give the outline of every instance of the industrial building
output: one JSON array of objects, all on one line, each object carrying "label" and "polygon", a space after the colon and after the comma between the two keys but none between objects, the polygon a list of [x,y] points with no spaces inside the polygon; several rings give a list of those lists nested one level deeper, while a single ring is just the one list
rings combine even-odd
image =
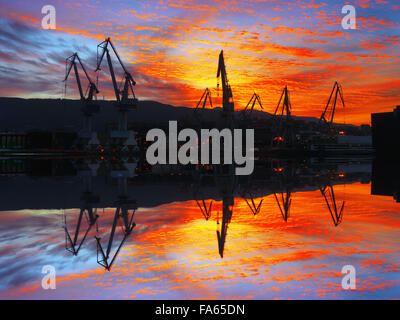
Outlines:
[{"label": "industrial building", "polygon": [[379,113],[375,113],[371,114],[372,132],[372,137],[373,145],[377,153],[383,155],[390,155],[392,158],[398,152],[400,145],[400,106],[398,106],[391,112]]}]

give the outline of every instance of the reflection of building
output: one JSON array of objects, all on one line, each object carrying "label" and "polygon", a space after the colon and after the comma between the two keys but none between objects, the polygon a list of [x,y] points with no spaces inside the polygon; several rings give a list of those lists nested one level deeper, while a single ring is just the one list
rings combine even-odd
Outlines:
[{"label": "reflection of building", "polygon": [[398,163],[392,162],[387,161],[389,160],[377,158],[373,164],[372,178],[371,191],[371,195],[391,196],[398,202],[400,202],[400,167]]},{"label": "reflection of building", "polygon": [[[370,162],[356,162],[346,163],[343,159],[320,162],[316,160],[299,163],[295,161],[269,161],[258,166],[252,176],[235,176],[233,168],[229,165],[197,167],[186,167],[184,171],[176,167],[157,167],[152,170],[142,170],[136,163],[135,159],[125,160],[112,158],[100,159],[83,158],[69,160],[18,160],[8,159],[5,171],[10,172],[8,168],[15,167],[20,173],[12,178],[0,179],[0,190],[3,196],[0,205],[0,211],[27,209],[80,208],[80,211],[69,214],[67,245],[72,253],[77,255],[81,247],[88,246],[89,239],[94,240],[88,230],[94,231],[97,225],[105,224],[97,235],[96,245],[99,264],[110,270],[121,248],[132,233],[135,226],[134,216],[137,205],[135,199],[140,199],[140,206],[144,208],[154,207],[164,204],[174,202],[196,200],[202,214],[207,221],[211,216],[211,210],[216,218],[215,202],[222,201],[222,216],[219,212],[217,231],[218,252],[222,258],[226,256],[225,247],[229,240],[228,229],[234,210],[235,198],[242,198],[249,208],[245,208],[247,215],[250,211],[255,215],[263,215],[262,199],[269,196],[274,199],[274,193],[280,201],[267,209],[275,215],[281,215],[286,222],[292,223],[289,213],[291,195],[297,192],[317,191],[322,193],[322,197],[317,201],[325,201],[327,206],[323,213],[323,219],[330,220],[329,212],[335,225],[339,224],[343,215],[342,197],[335,198],[334,186],[358,182],[369,183],[370,171]],[[384,175],[392,179],[393,190],[400,190],[398,183],[399,173],[393,174],[395,166],[390,169],[386,163],[379,162],[374,165],[374,177],[383,173],[376,174],[376,170],[388,170]],[[102,214],[96,217],[96,208],[115,208],[111,218]],[[392,190],[385,195],[396,195]],[[192,194],[194,189],[199,189],[198,193]],[[374,181],[373,190],[377,185],[378,181]],[[117,225],[122,227],[121,233]]]},{"label": "reflection of building", "polygon": [[27,139],[27,135],[26,134],[18,133],[0,132],[0,149],[24,149],[26,146]]}]

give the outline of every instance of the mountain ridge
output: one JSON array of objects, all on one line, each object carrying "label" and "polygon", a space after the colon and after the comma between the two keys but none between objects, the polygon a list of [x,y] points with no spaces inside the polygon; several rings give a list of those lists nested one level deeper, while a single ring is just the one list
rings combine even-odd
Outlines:
[{"label": "mountain ridge", "polygon": [[[81,100],[59,99],[46,99],[32,98],[28,99],[9,97],[0,97],[0,131],[55,130],[63,129],[68,130],[80,130],[82,127],[83,119],[81,111]],[[133,110],[128,113],[128,122],[132,123],[137,122],[141,122],[150,125],[176,120],[190,119],[194,113],[194,108],[170,105],[150,100],[139,101],[139,106],[137,110]],[[100,105],[100,113],[93,116],[93,126],[94,130],[99,131],[112,124],[117,124],[119,115],[113,101],[103,100],[97,100],[96,103]],[[202,110],[203,117],[210,121],[214,121],[218,119],[222,108],[215,108]],[[273,115],[265,111],[253,110],[252,117],[269,119]],[[300,117],[294,116],[294,119],[314,122],[319,120],[313,117]],[[238,115],[241,111],[234,112]]]}]

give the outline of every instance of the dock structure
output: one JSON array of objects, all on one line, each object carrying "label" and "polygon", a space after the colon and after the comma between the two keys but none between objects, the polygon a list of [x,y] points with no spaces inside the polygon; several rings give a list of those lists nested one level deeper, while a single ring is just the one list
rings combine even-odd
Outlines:
[{"label": "dock structure", "polygon": [[372,134],[372,141],[374,148],[378,154],[383,155],[388,155],[393,156],[400,147],[400,106],[397,106],[392,112],[376,113],[371,114]]},{"label": "dock structure", "polygon": [[0,149],[18,148],[22,149],[26,147],[27,141],[27,135],[24,133],[16,133],[10,132],[12,133],[6,132],[0,132]]}]

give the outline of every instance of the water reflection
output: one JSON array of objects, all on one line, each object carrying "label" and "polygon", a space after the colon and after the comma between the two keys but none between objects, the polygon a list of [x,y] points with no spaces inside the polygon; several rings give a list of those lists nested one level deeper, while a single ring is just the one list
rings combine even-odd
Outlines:
[{"label": "water reflection", "polygon": [[[260,264],[285,266],[289,261],[297,262],[320,259],[320,264],[328,264],[330,254],[337,251],[327,242],[320,242],[316,248],[308,249],[309,245],[325,237],[333,239],[350,258],[352,249],[345,247],[355,239],[371,237],[362,229],[367,217],[379,211],[384,218],[386,212],[398,212],[398,208],[386,201],[383,209],[378,209],[382,203],[378,198],[372,201],[367,194],[358,192],[369,186],[372,177],[371,193],[395,197],[398,193],[398,175],[393,173],[385,178],[397,181],[387,182],[394,190],[381,190],[381,170],[387,172],[387,168],[367,160],[349,161],[343,159],[290,161],[272,160],[258,164],[253,175],[248,177],[236,177],[232,166],[158,166],[150,167],[138,159],[95,159],[30,160],[2,159],[0,187],[4,196],[0,205],[2,223],[7,229],[0,229],[0,277],[10,278],[1,289],[2,297],[23,292],[30,281],[40,283],[37,277],[23,269],[28,278],[21,282],[16,281],[18,272],[6,266],[7,247],[17,252],[18,266],[31,260],[23,252],[24,248],[35,247],[46,256],[36,265],[55,264],[60,271],[60,281],[72,281],[80,273],[92,278],[102,268],[112,277],[115,294],[119,293],[118,280],[124,283],[130,268],[136,268],[142,264],[149,265],[148,273],[157,273],[158,281],[166,286],[170,281],[193,284],[205,277],[196,278],[197,269],[215,265],[207,272],[212,279],[208,286],[221,288],[219,282],[219,266],[239,268],[244,280],[248,277],[260,285],[264,284],[252,270],[260,270]],[[41,236],[29,221],[39,221],[31,212],[40,212],[42,219],[47,219],[54,210],[60,213],[62,222],[54,229],[54,223],[44,222]],[[385,258],[395,260],[399,253],[398,244],[384,239],[384,231],[379,231],[383,238],[375,238],[375,245],[388,248]],[[172,261],[164,262],[159,260],[167,254],[186,261],[186,271],[170,270]],[[23,230],[20,224],[13,221],[26,216],[25,233],[31,240],[23,236],[16,242],[9,232]],[[327,229],[329,224],[339,230],[348,222],[353,230],[351,237],[346,227],[334,235]],[[391,215],[391,229],[387,229],[387,237],[400,223],[397,217]],[[356,208],[361,198],[370,202],[374,208]],[[374,252],[363,244],[353,252]],[[383,218],[376,218],[377,230],[382,229]],[[104,283],[109,277],[101,274],[96,283]],[[303,244],[293,242],[296,236],[306,238]],[[60,246],[61,231],[65,234],[64,250]],[[39,284],[34,284],[36,295],[42,295]],[[288,279],[284,280],[299,291],[297,284]],[[62,258],[61,250],[68,252],[68,257]],[[297,253],[290,253],[293,247],[300,249]],[[242,290],[251,292],[248,283]],[[79,292],[77,297],[85,297],[87,293]],[[182,275],[191,272],[193,276],[186,278]],[[64,292],[59,297],[72,297]],[[214,237],[209,231],[215,227]],[[170,297],[160,292],[159,297]],[[201,297],[214,297],[208,293]],[[258,254],[251,256],[254,249]],[[307,266],[300,269],[305,273]]]},{"label": "water reflection", "polygon": [[[97,262],[107,270],[110,271],[113,264],[121,248],[136,225],[133,221],[134,216],[137,209],[137,201],[129,198],[127,190],[127,178],[122,175],[118,177],[119,197],[115,204],[116,208],[114,217],[108,241],[107,249],[104,251],[101,243],[101,237],[96,236],[97,246]],[[123,236],[117,249],[110,259],[110,255],[112,250],[115,233],[119,220],[121,220]]]}]

